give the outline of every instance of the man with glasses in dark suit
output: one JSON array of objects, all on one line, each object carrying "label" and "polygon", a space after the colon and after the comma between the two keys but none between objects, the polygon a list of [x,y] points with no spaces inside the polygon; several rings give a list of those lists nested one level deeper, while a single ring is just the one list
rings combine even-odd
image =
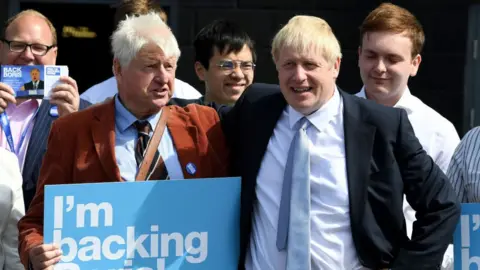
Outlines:
[{"label": "man with glasses in dark suit", "polygon": [[[76,111],[80,108],[87,107],[90,103],[80,101],[78,88],[75,80],[67,76],[60,79],[60,83],[50,91],[50,100],[34,99],[25,99],[15,98],[13,89],[6,84],[0,82],[0,113],[2,125],[0,127],[0,146],[9,150],[17,155],[23,178],[23,190],[26,209],[27,209],[34,194],[44,152],[46,151],[46,144],[51,124],[56,118]],[[57,49],[57,38],[55,29],[50,21],[42,14],[33,10],[25,10],[10,18],[6,23],[0,45],[0,60],[2,65],[56,65]]]}]

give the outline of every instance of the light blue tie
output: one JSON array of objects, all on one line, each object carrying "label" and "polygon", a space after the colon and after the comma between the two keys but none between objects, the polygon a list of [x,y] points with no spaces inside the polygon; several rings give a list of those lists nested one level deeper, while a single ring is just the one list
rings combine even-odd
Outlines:
[{"label": "light blue tie", "polygon": [[285,170],[279,214],[277,237],[277,247],[279,251],[287,249],[287,265],[286,270],[311,270],[310,250],[310,156],[308,146],[308,138],[306,132],[309,122],[304,116],[295,126],[300,126],[295,135],[290,146]]}]

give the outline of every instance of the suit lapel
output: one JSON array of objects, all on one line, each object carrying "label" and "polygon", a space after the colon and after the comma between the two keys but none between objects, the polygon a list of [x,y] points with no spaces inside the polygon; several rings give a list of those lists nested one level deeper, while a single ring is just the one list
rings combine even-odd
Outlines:
[{"label": "suit lapel", "polygon": [[110,181],[122,181],[119,169],[116,163],[115,152],[115,106],[114,99],[107,101],[106,106],[99,106],[94,113],[94,120],[92,124],[92,136],[97,154],[102,165]]},{"label": "suit lapel", "polygon": [[355,229],[353,225],[361,224],[366,197],[370,168],[370,164],[372,157],[372,150],[376,128],[365,121],[364,120],[366,111],[361,109],[357,100],[353,97],[347,94],[341,93],[344,100],[344,123],[345,145],[347,173],[350,207],[350,213],[352,229]]},{"label": "suit lapel", "polygon": [[38,172],[40,168],[36,168],[34,165],[41,166],[39,159],[42,159],[47,146],[47,140],[50,130],[51,124],[55,118],[49,115],[49,111],[51,107],[50,103],[44,99],[40,105],[39,110],[34,123],[32,131],[31,136],[28,143],[22,174],[25,187],[28,189],[35,187],[38,175],[32,175],[34,171]]},{"label": "suit lapel", "polygon": [[[186,124],[175,117],[172,112],[167,122],[167,129],[171,136],[172,141],[177,152],[177,154],[182,170],[185,179],[194,178],[202,178],[209,174],[204,170],[209,169],[209,166],[202,166],[202,154],[208,151],[202,147],[207,147],[207,142],[199,142],[200,138],[199,137],[198,130],[194,125]],[[195,165],[195,171],[188,172],[186,168],[189,163]]]},{"label": "suit lapel", "polygon": [[245,175],[246,180],[244,183],[245,194],[249,203],[250,207],[246,207],[249,211],[253,210],[253,204],[255,200],[255,189],[259,170],[264,156],[275,127],[284,109],[287,104],[282,94],[279,92],[271,97],[271,98],[259,103],[254,109],[249,116],[249,122],[252,126],[250,129],[248,142],[254,144],[248,147],[250,151],[246,156],[249,159],[241,161],[248,165],[240,165],[241,170],[247,170],[244,172],[237,172],[238,175]]}]

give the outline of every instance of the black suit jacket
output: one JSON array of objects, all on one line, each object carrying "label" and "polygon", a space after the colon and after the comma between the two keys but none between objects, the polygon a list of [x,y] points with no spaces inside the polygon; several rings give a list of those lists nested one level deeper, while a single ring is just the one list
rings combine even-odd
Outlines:
[{"label": "black suit jacket", "polygon": [[[446,177],[424,150],[415,136],[405,111],[380,105],[368,100],[362,99],[340,91],[344,104],[344,128],[347,172],[352,236],[360,262],[366,267],[374,269],[382,268],[403,269],[438,269],[460,216],[460,205]],[[221,108],[222,120],[232,153],[232,175],[242,176],[240,252],[239,269],[244,269],[245,257],[251,235],[254,206],[257,202],[255,191],[257,176],[270,138],[278,120],[287,104],[277,85],[255,84],[246,90],[232,110]],[[417,212],[417,220],[414,224],[412,240],[407,237],[404,216],[402,208],[404,193],[411,207]]]},{"label": "black suit jacket", "polygon": [[[53,122],[57,117],[49,113],[52,106],[48,100],[43,100],[41,104],[33,126],[32,132],[27,149],[22,173],[23,179],[23,191],[25,207],[28,209],[36,190],[37,181],[45,152],[47,147],[47,141],[51,126]],[[91,105],[87,100],[80,99],[79,109],[81,110],[86,108]],[[58,149],[58,151],[65,151],[65,149]]]},{"label": "black suit jacket", "polygon": [[[24,84],[24,89],[27,90],[32,90],[34,89],[33,85],[33,81],[31,81],[29,82]],[[38,85],[37,89],[41,90],[44,89],[44,81],[40,80]]]}]

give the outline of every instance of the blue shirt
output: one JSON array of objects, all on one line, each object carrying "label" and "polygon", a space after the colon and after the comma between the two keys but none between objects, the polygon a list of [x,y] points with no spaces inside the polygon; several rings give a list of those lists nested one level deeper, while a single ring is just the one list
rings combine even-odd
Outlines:
[{"label": "blue shirt", "polygon": [[[138,139],[138,131],[133,125],[137,119],[132,113],[127,110],[116,94],[115,99],[115,151],[116,161],[119,168],[121,177],[126,181],[135,181],[135,177],[138,171],[138,167],[135,158],[135,146]],[[163,158],[170,177],[170,179],[184,179],[182,170],[175,147],[167,127],[166,128],[159,145],[158,149],[160,154]],[[154,130],[161,116],[162,110],[160,112],[146,119]],[[153,132],[149,133],[151,137]]]}]

